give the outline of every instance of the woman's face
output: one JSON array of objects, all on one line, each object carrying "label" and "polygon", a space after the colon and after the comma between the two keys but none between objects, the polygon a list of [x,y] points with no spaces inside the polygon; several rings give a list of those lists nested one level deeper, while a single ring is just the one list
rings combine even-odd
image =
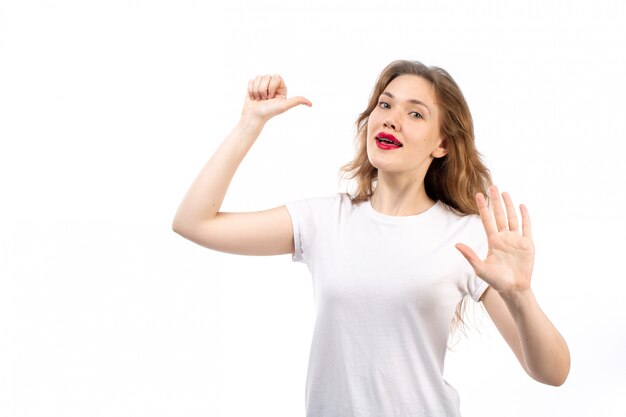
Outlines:
[{"label": "woman's face", "polygon": [[[378,104],[369,116],[367,132],[367,154],[371,164],[381,172],[407,175],[423,179],[433,157],[440,157],[446,154],[445,144],[440,137],[439,120],[439,110],[435,98],[434,90],[430,82],[419,76],[406,74],[397,77],[388,84],[378,99]],[[396,142],[402,146],[391,145],[388,141]]]}]

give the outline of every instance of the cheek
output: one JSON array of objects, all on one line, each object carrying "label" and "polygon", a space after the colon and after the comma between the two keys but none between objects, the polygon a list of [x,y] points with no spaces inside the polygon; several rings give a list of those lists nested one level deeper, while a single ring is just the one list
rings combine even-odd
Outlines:
[{"label": "cheek", "polygon": [[376,146],[377,145],[373,144],[368,140],[366,143],[366,153],[367,159],[372,166],[377,169],[378,169],[378,165],[375,160],[376,160],[375,156],[376,152],[371,148]]},{"label": "cheek", "polygon": [[369,138],[370,138],[370,133],[368,128],[368,134],[366,138],[365,145],[366,152],[368,155],[369,158],[369,155],[372,144],[369,142],[371,142]]},{"label": "cheek", "polygon": [[381,124],[380,118],[378,117],[373,113],[372,113],[368,119],[367,136],[368,139],[372,138],[380,128]]},{"label": "cheek", "polygon": [[373,110],[368,119],[370,125],[377,125],[380,121],[381,115],[378,107]]},{"label": "cheek", "polygon": [[373,126],[368,124],[367,135],[365,143],[365,148],[368,159],[369,160],[371,161],[371,153],[374,147],[376,146],[372,138],[375,133],[373,130],[370,130],[370,126]]}]

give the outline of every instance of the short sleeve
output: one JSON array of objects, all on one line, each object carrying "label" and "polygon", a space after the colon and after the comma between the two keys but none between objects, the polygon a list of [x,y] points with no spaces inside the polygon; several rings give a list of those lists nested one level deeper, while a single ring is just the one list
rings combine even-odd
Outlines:
[{"label": "short sleeve", "polygon": [[469,289],[473,292],[471,292],[471,296],[472,298],[475,302],[479,302],[482,296],[488,287],[489,285],[484,281],[477,276],[475,276],[473,286],[474,287]]},{"label": "short sleeve", "polygon": [[327,213],[340,195],[334,195],[326,197],[318,197],[287,202],[285,205],[290,215],[292,221],[294,245],[295,249],[292,257],[292,261],[297,262],[308,263],[310,250],[318,230],[323,225],[324,220],[328,218]]},{"label": "short sleeve", "polygon": [[[486,257],[488,250],[488,241],[480,217],[474,216],[478,219],[474,223],[472,232],[473,234],[473,241],[475,242],[471,247],[481,260]],[[472,267],[471,277],[468,283],[468,293],[475,302],[479,302],[482,296],[488,287],[489,285],[475,274]]]}]

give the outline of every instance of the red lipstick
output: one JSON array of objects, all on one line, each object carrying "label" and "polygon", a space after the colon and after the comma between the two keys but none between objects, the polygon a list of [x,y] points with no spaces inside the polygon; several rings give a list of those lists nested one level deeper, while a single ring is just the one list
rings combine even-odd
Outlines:
[{"label": "red lipstick", "polygon": [[399,148],[403,146],[401,142],[394,136],[385,132],[381,132],[376,135],[375,140],[379,148],[384,149],[395,149]]}]

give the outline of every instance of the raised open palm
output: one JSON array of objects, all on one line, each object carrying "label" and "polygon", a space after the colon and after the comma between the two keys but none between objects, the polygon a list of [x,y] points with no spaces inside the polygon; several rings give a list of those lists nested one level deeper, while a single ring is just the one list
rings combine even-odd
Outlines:
[{"label": "raised open palm", "polygon": [[497,187],[494,185],[489,189],[492,202],[493,216],[486,203],[484,195],[479,192],[476,196],[476,201],[488,241],[488,253],[485,259],[481,260],[469,246],[460,243],[455,246],[469,262],[478,276],[499,292],[523,291],[530,288],[530,284],[534,261],[534,245],[531,233],[530,217],[527,208],[523,205],[519,205],[522,219],[521,234],[517,215],[513,203],[507,192],[502,193],[506,210],[504,210]]}]

